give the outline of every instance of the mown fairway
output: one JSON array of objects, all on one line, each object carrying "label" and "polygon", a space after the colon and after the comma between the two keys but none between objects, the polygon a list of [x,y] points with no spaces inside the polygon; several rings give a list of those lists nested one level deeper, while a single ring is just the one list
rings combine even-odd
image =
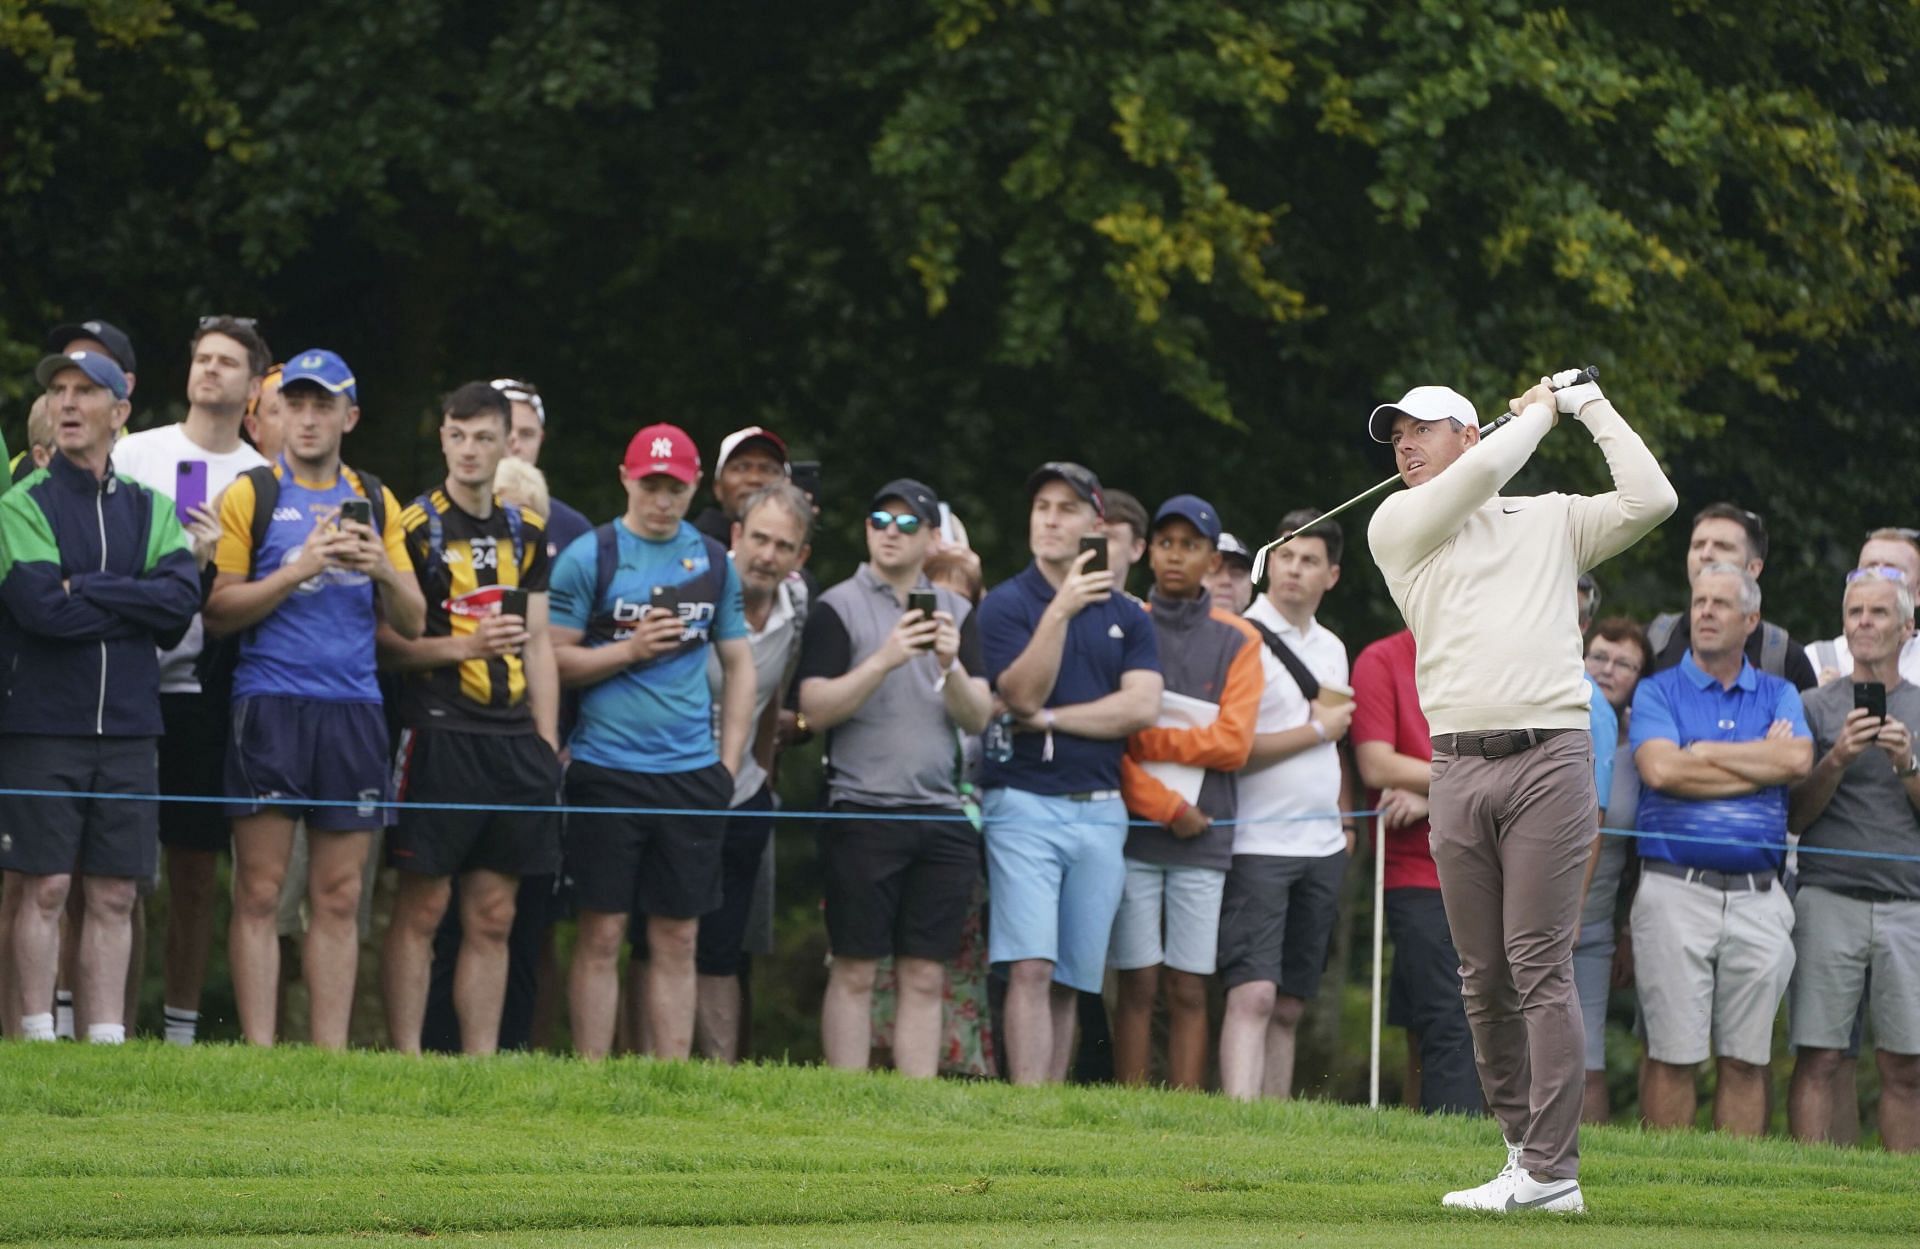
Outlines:
[{"label": "mown fairway", "polygon": [[1440,1192],[1487,1176],[1501,1159],[1497,1133],[1487,1122],[1442,1121],[1321,1104],[1239,1107],[1214,1097],[1101,1090],[1021,1091],[998,1085],[927,1084],[785,1067],[734,1069],[621,1061],[595,1067],[543,1056],[470,1061],[140,1045],[117,1051],[9,1044],[0,1049],[0,1240],[8,1243],[343,1246],[440,1242],[593,1248],[630,1245],[1209,1246],[1669,1245],[1737,1247],[1912,1244],[1920,1234],[1920,1161],[1883,1155],[1613,1129],[1587,1135],[1584,1179],[1593,1213],[1581,1221],[1442,1216]]}]

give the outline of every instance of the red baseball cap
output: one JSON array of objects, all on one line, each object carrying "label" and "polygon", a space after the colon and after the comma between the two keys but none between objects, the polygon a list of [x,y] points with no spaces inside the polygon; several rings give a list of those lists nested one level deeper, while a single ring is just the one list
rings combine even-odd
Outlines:
[{"label": "red baseball cap", "polygon": [[662,423],[642,428],[629,443],[623,463],[627,475],[634,479],[662,473],[690,485],[698,480],[701,469],[701,461],[693,440],[678,426]]}]

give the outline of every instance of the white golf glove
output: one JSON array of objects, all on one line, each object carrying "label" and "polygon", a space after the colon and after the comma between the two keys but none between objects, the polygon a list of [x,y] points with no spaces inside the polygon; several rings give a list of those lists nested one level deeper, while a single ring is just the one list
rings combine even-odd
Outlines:
[{"label": "white golf glove", "polygon": [[1562,414],[1578,416],[1582,408],[1587,404],[1604,397],[1597,382],[1580,380],[1585,376],[1583,370],[1569,369],[1542,380],[1554,389],[1557,411]]}]

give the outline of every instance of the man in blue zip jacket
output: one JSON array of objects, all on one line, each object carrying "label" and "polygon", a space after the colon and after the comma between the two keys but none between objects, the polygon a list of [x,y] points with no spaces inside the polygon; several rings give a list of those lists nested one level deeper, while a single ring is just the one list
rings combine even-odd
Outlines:
[{"label": "man in blue zip jacket", "polygon": [[200,604],[199,576],[169,500],[112,470],[110,450],[130,411],[128,378],[117,362],[102,353],[77,350],[44,358],[35,371],[54,415],[56,455],[0,500],[0,596],[8,657],[6,698],[0,712],[0,788],[62,791],[64,797],[11,798],[0,834],[0,861],[9,891],[23,890],[13,941],[18,999],[3,1006],[18,1013],[26,1039],[51,1040],[60,919],[74,875],[80,876],[85,908],[80,947],[77,1008],[90,1042],[115,1043],[125,1040],[124,995],[138,883],[155,875],[159,818],[155,801],[93,801],[90,793],[155,794],[158,785],[156,740],[162,731],[157,650],[178,643]]}]

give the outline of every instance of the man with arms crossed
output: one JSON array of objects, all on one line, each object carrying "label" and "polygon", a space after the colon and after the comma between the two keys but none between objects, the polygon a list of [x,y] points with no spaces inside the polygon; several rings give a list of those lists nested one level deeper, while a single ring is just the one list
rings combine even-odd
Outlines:
[{"label": "man with arms crossed", "polygon": [[[198,466],[203,501],[189,511],[188,536],[203,578],[208,578],[221,531],[216,509],[219,496],[239,474],[268,462],[240,438],[241,425],[272,357],[252,322],[229,317],[203,317],[191,343],[187,415],[182,421],[126,436],[113,451],[116,469],[172,500],[177,497]],[[231,823],[216,806],[200,802],[161,803],[159,832],[168,887],[163,1006],[166,1041],[187,1045],[195,1041],[202,988],[213,931],[218,856],[231,848]],[[231,715],[230,662],[213,689],[202,688],[207,665],[220,651],[208,651],[202,623],[197,617],[179,645],[161,656],[160,693],[166,730],[159,743],[161,794],[204,797],[221,793],[224,748]]]},{"label": "man with arms crossed", "polygon": [[[829,1065],[858,1070],[870,1065],[873,983],[879,959],[893,955],[899,994],[893,1048],[896,1069],[908,1076],[937,1075],[946,963],[958,953],[980,869],[979,838],[963,812],[957,785],[957,733],[980,733],[992,713],[971,606],[962,596],[928,582],[922,571],[941,517],[935,492],[918,481],[899,478],[874,495],[865,527],[869,559],[849,579],[825,591],[808,619],[799,671],[801,708],[816,727],[827,730],[831,809],[854,817],[822,826],[820,838],[832,963],[822,1013],[822,1040]],[[933,596],[932,613],[908,605],[911,593]]]},{"label": "man with arms crossed", "polygon": [[1144,610],[1116,590],[1110,572],[1086,569],[1096,552],[1080,550],[1081,538],[1104,536],[1102,493],[1095,474],[1077,464],[1053,461],[1029,477],[1031,566],[987,595],[980,608],[981,638],[988,674],[1015,720],[1012,756],[1003,762],[989,757],[983,770],[985,838],[993,913],[989,960],[1010,964],[1005,1026],[1009,1077],[1017,1085],[1064,1079],[1072,1044],[1076,993],[1101,989],[1110,935],[1125,881],[1126,811],[1118,789],[1127,736],[1156,722],[1163,685],[1153,630]]},{"label": "man with arms crossed", "polygon": [[[1835,680],[1803,696],[1807,720],[1821,753],[1809,776],[1790,790],[1789,824],[1801,837],[1794,937],[1796,964],[1789,991],[1790,1038],[1797,1052],[1789,1103],[1792,1132],[1803,1141],[1829,1139],[1837,1074],[1864,994],[1869,1000],[1880,1077],[1879,1130],[1888,1151],[1920,1150],[1920,863],[1810,852],[1814,848],[1913,855],[1920,846],[1920,770],[1914,758],[1914,733],[1920,730],[1920,692],[1899,670],[1914,631],[1912,586],[1891,568],[1866,567],[1849,574],[1843,601],[1845,643],[1852,665],[1851,680]],[[1887,714],[1883,719],[1856,705],[1855,682],[1884,685]]]},{"label": "man with arms crossed", "polygon": [[[243,1035],[253,1045],[275,1041],[280,956],[277,917],[297,819],[304,815],[309,835],[308,891],[312,912],[302,965],[311,1000],[311,1040],[318,1047],[345,1048],[358,966],[358,917],[364,867],[383,815],[390,777],[389,745],[376,669],[375,631],[381,618],[406,638],[419,635],[426,610],[399,524],[400,508],[392,493],[341,462],[341,443],[360,418],[355,377],[338,354],[317,348],[294,355],[282,374],[286,440],[276,465],[240,475],[222,496],[215,582],[203,612],[207,630],[215,636],[242,633],[225,770],[234,845],[234,911],[230,927],[230,958]],[[362,507],[374,523],[353,516]]]},{"label": "man with arms crossed", "polygon": [[[452,985],[464,1053],[489,1054],[497,1050],[508,979],[508,939],[521,877],[553,874],[559,861],[559,818],[532,810],[555,803],[560,783],[557,730],[558,684],[547,621],[548,560],[541,517],[502,502],[494,491],[495,472],[506,451],[510,408],[499,390],[476,380],[453,391],[443,405],[441,442],[448,470],[443,486],[414,500],[400,518],[408,550],[428,604],[424,634],[411,641],[384,627],[378,636],[384,666],[405,674],[396,778],[397,799],[409,802],[498,805],[503,811],[402,809],[388,844],[400,880],[382,966],[389,1030],[394,1048],[415,1054],[420,1050],[436,928],[449,906],[457,874],[463,930]],[[509,606],[507,589],[519,590],[525,606]]]},{"label": "man with arms crossed", "polygon": [[[756,698],[754,665],[742,607],[740,582],[725,549],[683,520],[701,475],[699,455],[684,430],[660,423],[640,430],[629,443],[620,471],[628,501],[624,515],[578,539],[563,553],[552,580],[552,621],[561,682],[584,689],[566,777],[566,800],[573,806],[663,809],[684,815],[579,814],[570,819],[565,848],[566,873],[574,881],[581,915],[569,981],[574,1043],[582,1057],[604,1058],[613,1043],[618,995],[618,961],[631,913],[645,914],[649,957],[646,1016],[651,1054],[684,1059],[691,1051],[697,993],[695,956],[699,918],[720,906],[724,819],[749,736]],[[719,741],[714,737],[706,651],[716,647],[724,672]]]},{"label": "man with arms crossed", "polygon": [[[1567,372],[1557,392],[1546,379],[1510,404],[1516,420],[1483,445],[1473,405],[1447,387],[1421,386],[1369,416],[1373,438],[1391,443],[1406,492],[1388,497],[1370,522],[1369,542],[1390,591],[1417,640],[1419,699],[1434,732],[1430,796],[1433,847],[1450,928],[1461,959],[1462,988],[1486,1100],[1508,1143],[1508,1162],[1491,1182],[1445,1196],[1451,1209],[1584,1211],[1577,1175],[1584,1045],[1571,961],[1595,819],[1589,691],[1580,660],[1576,576],[1630,546],[1674,510],[1678,499],[1653,456],[1593,383]],[[1526,462],[1562,413],[1581,420],[1606,456],[1616,489],[1606,495],[1503,497],[1497,492]]]}]

